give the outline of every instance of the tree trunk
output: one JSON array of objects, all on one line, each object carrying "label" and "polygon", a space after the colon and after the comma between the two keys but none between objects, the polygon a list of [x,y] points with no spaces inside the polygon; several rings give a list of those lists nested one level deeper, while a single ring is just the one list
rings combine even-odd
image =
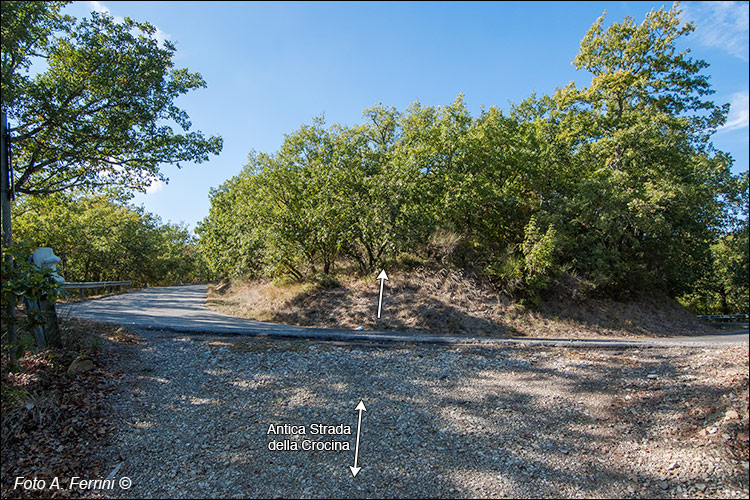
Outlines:
[{"label": "tree trunk", "polygon": [[727,294],[725,286],[722,284],[719,290],[719,294],[721,299],[721,310],[722,314],[726,315],[729,314],[729,309],[727,301]]},{"label": "tree trunk", "polygon": [[[0,176],[3,180],[0,184],[1,190],[2,234],[2,245],[4,250],[8,249],[12,243],[11,200],[12,196],[10,182],[10,160],[8,152],[8,141],[6,112],[4,110],[1,117],[0,136]],[[5,324],[8,334],[7,343],[14,343],[18,340],[15,321],[16,298],[14,294],[8,294],[10,295],[6,310],[3,311]],[[11,365],[15,365],[17,357],[16,347],[9,350],[9,361]],[[3,257],[10,268],[13,264],[13,259],[11,254],[5,251]]]}]

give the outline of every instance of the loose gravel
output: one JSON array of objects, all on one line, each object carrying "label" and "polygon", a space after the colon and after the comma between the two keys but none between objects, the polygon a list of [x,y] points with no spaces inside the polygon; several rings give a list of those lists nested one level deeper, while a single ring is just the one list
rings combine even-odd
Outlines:
[{"label": "loose gravel", "polygon": [[[140,343],[111,345],[123,377],[110,399],[117,429],[107,450],[116,478],[129,477],[133,487],[103,492],[110,497],[140,498],[261,497],[266,498],[349,497],[482,497],[748,497],[747,429],[748,425],[748,345],[721,348],[669,347],[604,349],[532,346],[493,347],[279,341],[179,334],[140,330]],[[269,436],[269,424],[313,425],[349,425],[352,434],[337,436]],[[304,440],[349,442],[349,451],[268,451],[269,441],[287,439],[300,445]],[[352,478],[357,421],[356,404],[365,402],[359,450],[359,474]]]}]

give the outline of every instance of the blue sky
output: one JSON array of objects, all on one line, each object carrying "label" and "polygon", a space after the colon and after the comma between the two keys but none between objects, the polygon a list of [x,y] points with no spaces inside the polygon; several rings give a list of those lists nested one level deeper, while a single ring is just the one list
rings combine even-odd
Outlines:
[{"label": "blue sky", "polygon": [[[101,2],[74,2],[65,11],[80,18],[95,10],[152,23],[159,29],[157,35],[176,44],[175,65],[203,74],[208,86],[180,98],[178,104],[189,113],[194,129],[224,137],[224,150],[205,164],[163,168],[170,183],[154,183],[148,193],[136,195],[134,201],[167,221],[187,223],[192,229],[209,212],[209,190],[241,171],[250,149],[270,153],[277,151],[285,135],[324,112],[328,123],[360,124],[362,110],[379,102],[402,110],[416,99],[425,105],[446,105],[463,92],[466,104],[476,117],[482,105],[504,108],[529,96],[530,92],[549,93],[571,81],[587,87],[591,75],[576,71],[571,63],[588,28],[606,10],[606,25],[631,15],[639,24],[649,10],[672,3],[656,2],[482,2],[351,3],[159,2]],[[694,58],[707,60],[716,102],[733,104],[727,125],[714,136],[714,145],[735,157],[734,173],[748,170],[748,2],[682,2],[683,17],[695,22],[697,30],[684,41]]]}]

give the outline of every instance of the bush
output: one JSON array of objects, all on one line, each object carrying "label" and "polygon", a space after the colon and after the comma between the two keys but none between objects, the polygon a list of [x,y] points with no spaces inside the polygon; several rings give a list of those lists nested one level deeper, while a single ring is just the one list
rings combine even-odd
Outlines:
[{"label": "bush", "polygon": [[329,274],[323,273],[318,273],[313,278],[313,282],[322,288],[326,289],[339,288],[341,285],[339,281],[333,276]]},{"label": "bush", "polygon": [[[34,248],[26,243],[16,243],[9,247],[3,247],[1,304],[2,308],[2,343],[9,346],[11,350],[15,350],[18,344],[18,336],[10,331],[14,327],[19,326],[21,330],[31,332],[36,328],[42,326],[52,338],[37,338],[37,344],[46,344],[48,339],[52,344],[58,344],[60,339],[56,318],[52,318],[43,311],[28,307],[25,320],[18,322],[10,316],[11,311],[15,311],[20,300],[36,303],[41,300],[53,305],[56,301],[60,290],[60,284],[54,279],[52,270],[48,268],[37,268],[30,259]],[[6,255],[10,255],[11,259],[6,260]]]}]

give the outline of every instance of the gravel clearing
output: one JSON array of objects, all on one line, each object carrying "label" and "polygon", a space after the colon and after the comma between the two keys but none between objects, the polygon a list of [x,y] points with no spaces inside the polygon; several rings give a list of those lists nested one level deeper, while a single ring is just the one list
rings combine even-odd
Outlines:
[{"label": "gravel clearing", "polygon": [[[396,344],[351,344],[303,340],[279,341],[195,335],[141,330],[139,344],[110,344],[122,375],[118,391],[110,395],[117,430],[106,453],[117,478],[130,477],[133,487],[103,492],[113,498],[285,497],[482,497],[748,497],[748,345],[724,347],[580,348],[532,346],[493,347]],[[305,425],[308,431],[313,423],[350,426],[350,436],[268,436],[269,424]],[[268,451],[269,441],[286,439],[301,444],[304,440],[349,442],[349,451]],[[352,478],[357,421],[356,404],[365,402],[359,452],[360,474]]]}]

